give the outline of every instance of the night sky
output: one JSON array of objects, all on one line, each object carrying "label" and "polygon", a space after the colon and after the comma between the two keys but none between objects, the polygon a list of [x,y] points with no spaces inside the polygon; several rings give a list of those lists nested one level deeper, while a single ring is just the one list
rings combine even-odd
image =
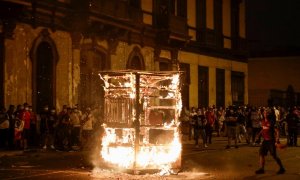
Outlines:
[{"label": "night sky", "polygon": [[286,49],[295,51],[300,50],[300,0],[247,0],[247,13],[246,17],[247,25],[247,36],[251,50],[256,50],[270,51]]}]

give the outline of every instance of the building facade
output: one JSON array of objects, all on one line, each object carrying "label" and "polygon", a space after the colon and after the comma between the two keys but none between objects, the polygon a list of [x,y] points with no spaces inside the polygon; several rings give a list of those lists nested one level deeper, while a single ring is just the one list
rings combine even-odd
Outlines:
[{"label": "building facade", "polygon": [[105,70],[120,70],[129,69],[154,71],[169,70],[180,70],[185,72],[182,81],[183,106],[189,107],[208,106],[212,105],[223,106],[248,103],[248,71],[245,30],[245,0],[100,0],[42,0],[0,0],[0,86],[1,104],[6,105],[28,103],[33,105],[34,109],[38,111],[46,104],[59,109],[65,104],[72,106],[78,103],[80,107],[95,106],[100,106],[103,101],[103,92],[98,72]]}]

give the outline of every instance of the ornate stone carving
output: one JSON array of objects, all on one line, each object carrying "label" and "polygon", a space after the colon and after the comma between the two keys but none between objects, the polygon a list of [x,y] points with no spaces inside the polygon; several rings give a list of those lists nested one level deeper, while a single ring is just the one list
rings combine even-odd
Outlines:
[{"label": "ornate stone carving", "polygon": [[35,59],[36,51],[39,44],[44,41],[49,43],[51,45],[53,53],[54,59],[57,63],[58,59],[59,59],[57,50],[56,45],[54,41],[50,36],[50,34],[48,30],[48,29],[44,28],[46,29],[42,29],[39,35],[34,41],[30,51],[30,59],[33,60]]}]

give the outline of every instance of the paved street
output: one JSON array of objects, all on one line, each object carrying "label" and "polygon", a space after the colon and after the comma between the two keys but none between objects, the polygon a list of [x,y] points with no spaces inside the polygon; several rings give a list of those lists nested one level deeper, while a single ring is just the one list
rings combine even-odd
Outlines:
[{"label": "paved street", "polygon": [[0,179],[273,179],[300,179],[300,147],[290,147],[277,151],[284,164],[287,172],[281,176],[276,174],[278,167],[271,157],[268,156],[266,160],[265,174],[261,175],[255,175],[254,172],[258,167],[258,147],[250,147],[244,143],[239,144],[239,148],[232,148],[227,150],[224,148],[226,144],[226,138],[223,137],[213,138],[213,143],[207,148],[195,148],[192,141],[185,140],[183,145],[182,162],[182,171],[175,175],[161,176],[157,173],[153,174],[134,175],[121,172],[115,172],[101,168],[101,163],[98,163],[100,167],[94,168],[95,161],[97,155],[91,151],[73,152],[61,152],[34,150],[30,152],[14,151],[0,151]]}]

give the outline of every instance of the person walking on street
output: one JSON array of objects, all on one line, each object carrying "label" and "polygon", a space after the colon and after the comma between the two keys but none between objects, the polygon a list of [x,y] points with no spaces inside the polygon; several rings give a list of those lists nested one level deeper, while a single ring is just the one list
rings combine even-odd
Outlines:
[{"label": "person walking on street", "polygon": [[257,135],[261,130],[261,115],[259,111],[256,107],[253,107],[251,112],[250,114],[250,118],[252,126],[252,142],[253,146],[254,146],[260,143],[261,139],[260,136],[257,140],[257,142],[255,139]]},{"label": "person walking on street", "polygon": [[263,108],[261,111],[262,111],[262,117],[263,115],[262,124],[262,128],[257,137],[257,139],[260,134],[263,138],[263,141],[261,145],[259,151],[260,165],[261,167],[254,173],[258,174],[262,174],[266,171],[264,170],[265,164],[265,157],[269,151],[274,160],[276,161],[280,168],[277,174],[281,174],[285,173],[285,170],[280,159],[277,155],[276,150],[276,143],[279,143],[279,136],[278,129],[275,128],[275,124],[276,123],[271,120],[271,113],[268,113],[266,109]]}]

